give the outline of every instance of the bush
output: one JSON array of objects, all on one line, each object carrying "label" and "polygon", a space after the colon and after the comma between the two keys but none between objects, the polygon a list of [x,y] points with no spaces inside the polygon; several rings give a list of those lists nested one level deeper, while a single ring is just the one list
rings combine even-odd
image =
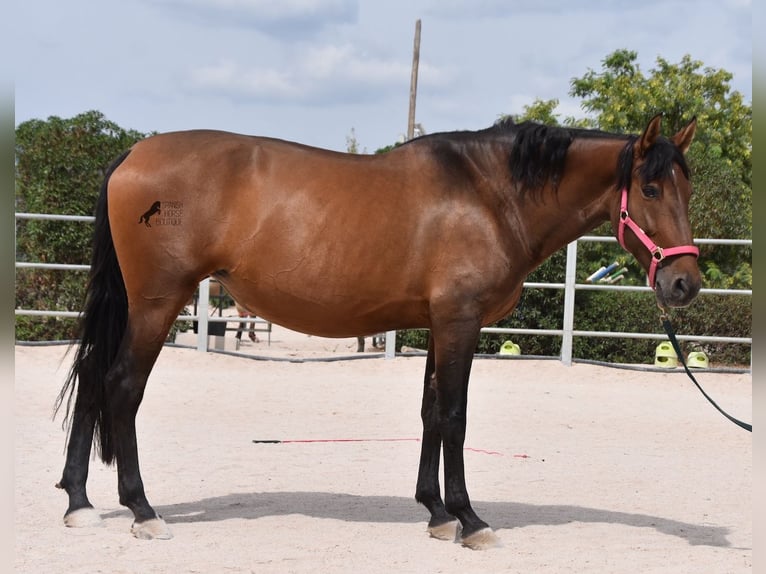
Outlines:
[{"label": "bush", "polygon": [[16,316],[16,341],[65,341],[77,339],[77,320],[72,318],[27,316]]},{"label": "bush", "polygon": [[[589,291],[577,293],[574,328],[577,330],[656,333],[664,335],[659,313],[653,296],[645,293]],[[751,337],[752,312],[750,298],[741,296],[723,296],[703,294],[687,308],[674,310],[671,314],[671,321],[677,334],[691,334],[708,336]],[[648,340],[621,338],[593,338],[577,337],[574,342],[573,355],[578,358],[619,363],[653,363],[657,340]],[[721,365],[750,365],[750,345],[739,344],[680,341],[681,347],[685,354],[694,350],[703,350],[712,362]]]},{"label": "bush", "polygon": [[[40,309],[58,311],[75,311],[80,310],[88,272],[23,268],[16,271],[16,307],[22,309]],[[15,340],[30,341],[70,340],[77,338],[77,320],[72,318],[33,316],[16,316]]]},{"label": "bush", "polygon": [[[29,120],[16,127],[15,150],[15,206],[17,211],[71,215],[92,215],[106,169],[117,156],[146,135],[132,130],[125,130],[107,120],[99,112],[90,111],[66,120],[53,116],[45,120]],[[90,263],[92,225],[81,222],[18,220],[16,224],[16,256],[19,261],[48,263],[85,264]],[[18,269],[16,275],[16,308],[77,311],[82,308],[88,272],[29,269]],[[72,339],[76,331],[76,320],[23,316],[16,319],[16,338],[20,340],[53,340]]]},{"label": "bush", "polygon": [[409,329],[396,331],[396,342],[395,347],[398,352],[402,352],[402,347],[407,348],[421,350],[427,350],[430,331],[426,329]]}]

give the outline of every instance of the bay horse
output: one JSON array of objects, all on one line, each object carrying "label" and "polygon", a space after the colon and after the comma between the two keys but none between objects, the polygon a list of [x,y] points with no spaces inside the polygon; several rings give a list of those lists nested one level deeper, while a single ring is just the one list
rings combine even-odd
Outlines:
[{"label": "bay horse", "polygon": [[[662,136],[659,114],[636,136],[504,121],[482,130],[431,134],[379,155],[342,154],[275,139],[204,130],[159,134],[138,142],[108,169],[97,204],[92,263],[81,321],[81,339],[70,371],[56,402],[56,411],[66,404],[64,424],[69,430],[65,467],[57,487],[65,490],[70,500],[64,519],[66,526],[86,526],[100,520],[85,491],[92,443],[105,464],[117,463],[119,502],[133,512],[132,534],[140,538],[171,538],[169,529],[147,500],[139,469],[135,419],[151,371],[173,322],[203,277],[215,277],[237,301],[257,315],[291,329],[323,337],[353,337],[400,329],[429,328],[421,410],[423,430],[415,499],[431,512],[427,531],[435,538],[459,540],[471,549],[495,545],[497,535],[472,509],[466,487],[463,452],[470,368],[481,328],[509,315],[518,302],[526,276],[556,250],[608,220],[622,244],[647,271],[660,307],[688,306],[702,284],[687,213],[692,188],[685,156],[696,130],[695,118],[670,138]],[[439,482],[440,452],[444,463],[444,499]],[[149,227],[143,215],[157,206]]]}]

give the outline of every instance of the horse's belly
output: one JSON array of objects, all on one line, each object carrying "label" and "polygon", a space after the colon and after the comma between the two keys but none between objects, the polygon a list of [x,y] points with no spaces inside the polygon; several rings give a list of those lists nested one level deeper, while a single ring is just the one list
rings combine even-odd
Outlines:
[{"label": "horse's belly", "polygon": [[319,336],[330,337],[349,337],[376,333],[394,329],[422,327],[428,327],[427,303],[422,296],[404,294],[373,288],[363,281],[341,284],[336,280],[305,280],[298,283],[267,278],[254,283],[230,277],[218,277],[230,294],[243,306],[256,315],[290,329]]}]

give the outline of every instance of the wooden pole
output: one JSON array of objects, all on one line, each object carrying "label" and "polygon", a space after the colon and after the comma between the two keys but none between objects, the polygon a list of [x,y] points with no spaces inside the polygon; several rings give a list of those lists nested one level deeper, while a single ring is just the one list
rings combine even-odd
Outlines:
[{"label": "wooden pole", "polygon": [[416,22],[414,44],[410,92],[407,138],[409,140],[413,139],[414,134],[417,88],[420,49],[421,27],[421,21],[419,18]]}]

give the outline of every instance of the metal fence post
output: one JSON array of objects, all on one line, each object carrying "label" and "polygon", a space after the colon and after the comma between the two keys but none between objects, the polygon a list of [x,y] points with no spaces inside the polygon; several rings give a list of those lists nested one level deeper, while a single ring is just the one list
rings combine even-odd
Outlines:
[{"label": "metal fence post", "polygon": [[395,358],[396,331],[387,331],[385,335],[386,335],[385,344],[385,359],[391,359]]},{"label": "metal fence post", "polygon": [[199,283],[198,307],[197,311],[198,319],[197,344],[197,351],[208,352],[208,322],[209,292],[210,278],[208,277]]},{"label": "metal fence post", "polygon": [[577,241],[573,241],[567,245],[567,254],[565,278],[563,326],[563,334],[561,350],[561,357],[562,363],[566,366],[571,366],[572,362],[573,346],[573,331],[576,275],[577,255]]}]

